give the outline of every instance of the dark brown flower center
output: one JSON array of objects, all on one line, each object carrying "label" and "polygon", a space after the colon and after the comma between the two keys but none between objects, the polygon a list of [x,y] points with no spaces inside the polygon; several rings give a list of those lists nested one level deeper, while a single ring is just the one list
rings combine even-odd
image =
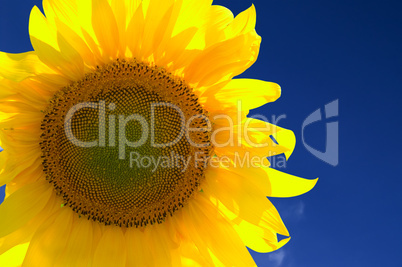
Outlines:
[{"label": "dark brown flower center", "polygon": [[162,68],[152,67],[134,60],[129,62],[118,60],[111,64],[100,67],[94,72],[62,89],[52,98],[42,123],[41,147],[43,156],[43,166],[46,177],[68,206],[81,215],[108,225],[112,224],[127,227],[143,227],[150,223],[161,223],[186,203],[193,194],[199,190],[199,186],[204,178],[204,173],[212,148],[210,142],[211,134],[207,114],[190,88],[180,79],[171,75]]}]

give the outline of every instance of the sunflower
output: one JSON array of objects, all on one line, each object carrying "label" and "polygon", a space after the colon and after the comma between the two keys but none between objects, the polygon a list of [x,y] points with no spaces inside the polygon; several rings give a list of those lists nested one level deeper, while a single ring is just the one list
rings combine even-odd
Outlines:
[{"label": "sunflower", "polygon": [[275,208],[266,197],[289,197],[302,194],[314,187],[316,180],[303,179],[270,168],[267,156],[284,153],[288,159],[293,150],[296,140],[292,132],[257,119],[246,118],[249,110],[276,100],[281,95],[278,84],[252,79],[233,79],[255,63],[261,40],[255,31],[256,15],[254,5],[235,17],[229,9],[211,4],[211,0],[43,0],[44,15],[36,6],[31,10],[29,32],[34,51],[18,54],[0,53],[0,144],[4,150],[0,155],[0,185],[6,185],[6,197],[0,208],[0,266],[255,266],[247,248],[260,252],[270,252],[283,246],[290,238],[278,241],[277,234],[290,236]]}]

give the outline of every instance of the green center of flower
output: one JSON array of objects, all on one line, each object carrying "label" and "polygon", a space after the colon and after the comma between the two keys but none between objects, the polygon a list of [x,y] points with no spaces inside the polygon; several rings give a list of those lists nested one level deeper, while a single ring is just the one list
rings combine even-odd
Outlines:
[{"label": "green center of flower", "polygon": [[150,223],[161,223],[186,203],[191,196],[199,189],[212,148],[210,142],[211,131],[207,114],[190,88],[181,80],[169,74],[163,69],[136,62],[117,61],[112,64],[101,67],[80,81],[75,82],[59,91],[51,101],[42,122],[41,144],[44,171],[57,192],[64,199],[65,204],[81,215],[108,225],[112,224],[127,227],[143,227]]}]

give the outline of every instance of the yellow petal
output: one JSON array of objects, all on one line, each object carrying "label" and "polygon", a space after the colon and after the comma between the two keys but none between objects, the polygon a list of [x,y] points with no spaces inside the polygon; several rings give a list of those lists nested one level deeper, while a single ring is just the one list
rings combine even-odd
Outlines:
[{"label": "yellow petal", "polygon": [[35,53],[36,52],[29,52],[18,54],[12,54],[0,52],[0,76],[14,81],[19,82],[31,76],[45,72],[49,73],[53,72],[49,68],[40,61]]},{"label": "yellow petal", "polygon": [[269,180],[271,187],[271,193],[267,196],[274,197],[291,197],[300,195],[305,193],[311,190],[317,183],[318,179],[305,179],[285,173],[279,171],[271,168],[263,168]]},{"label": "yellow petal", "polygon": [[0,221],[0,237],[6,236],[24,225],[44,208],[48,201],[52,193],[52,188],[47,181],[39,181],[34,183],[27,185],[8,197],[0,206],[0,215],[2,219]]},{"label": "yellow petal", "polygon": [[[257,224],[250,223],[246,220],[235,219],[234,222],[235,223],[234,227],[236,231],[239,235],[247,247],[248,247],[255,251],[262,253],[271,252],[278,249],[284,245],[289,239],[288,237],[285,242],[282,240],[278,242],[278,234],[288,236],[289,234],[286,228],[280,218],[276,210],[272,204],[272,208],[267,210],[262,216],[261,221]],[[277,217],[282,223],[281,230],[277,231],[277,223],[273,223]],[[272,214],[273,210],[276,211]]]},{"label": "yellow petal", "polygon": [[[255,119],[246,119],[243,123],[244,134],[244,138],[242,141],[242,145],[247,149],[253,150],[251,149],[261,150],[265,156],[272,156],[284,153],[287,160],[293,152],[296,143],[296,139],[293,131],[259,120]],[[274,139],[273,141],[271,138],[271,134]]]},{"label": "yellow petal", "polygon": [[[55,193],[53,193],[47,204],[44,209],[40,212],[26,224],[17,230],[10,234],[0,239],[0,255],[7,251],[11,249],[15,246],[28,242],[32,239],[32,237],[37,230],[42,224],[44,222],[55,212],[59,209],[61,204],[58,198]],[[8,184],[6,188],[9,188]]]},{"label": "yellow petal", "polygon": [[131,52],[134,57],[138,57],[140,53],[141,45],[143,38],[145,22],[143,11],[142,2],[138,7],[130,21],[128,26],[127,29],[127,45]]},{"label": "yellow petal", "polygon": [[[45,16],[41,12],[37,6],[34,6],[31,11],[29,22],[29,32],[30,36],[43,43],[47,44],[54,49],[57,50],[58,48],[56,32],[56,28],[49,24],[49,23]],[[41,54],[44,54],[44,51],[40,51],[38,54],[39,58],[41,58]]]},{"label": "yellow petal", "polygon": [[[1,76],[4,74],[0,74],[0,98],[7,98],[16,93],[12,91],[12,86],[9,85],[13,82],[12,81],[7,79],[4,77]],[[0,60],[2,60],[1,58],[4,56],[1,52],[0,54]],[[24,73],[22,77],[23,80],[26,77]],[[2,118],[2,117],[0,114],[0,122]],[[17,80],[20,80],[20,77],[19,79],[17,75]],[[25,70],[21,71],[24,72]],[[4,62],[3,60],[3,62],[2,65]],[[1,73],[3,73],[2,71]],[[5,75],[7,75],[6,73]]]},{"label": "yellow petal", "polygon": [[146,266],[148,263],[148,259],[153,258],[149,247],[146,247],[142,244],[145,244],[145,236],[143,232],[138,229],[134,228],[128,228],[125,234],[125,239],[127,251],[127,266]]},{"label": "yellow petal", "polygon": [[0,266],[15,267],[21,266],[22,263],[29,245],[29,243],[27,243],[16,246],[0,256]]},{"label": "yellow petal", "polygon": [[[77,80],[81,78],[83,74],[80,62],[70,61],[72,55],[77,55],[73,48],[72,48],[66,44],[63,47],[63,51],[68,53],[65,57],[60,51],[56,28],[51,26],[36,5],[31,12],[29,24],[29,32],[32,45],[39,59],[55,71],[63,75],[71,80]],[[77,56],[74,59],[79,59]],[[66,42],[60,41],[64,44]]]},{"label": "yellow petal", "polygon": [[255,29],[256,21],[256,12],[255,7],[253,4],[251,7],[237,15],[235,19],[233,21],[225,30],[226,39],[227,38],[231,38],[240,34],[249,32],[254,30]]},{"label": "yellow petal", "polygon": [[[207,182],[203,188],[205,192],[210,193],[229,210],[238,217],[252,224],[259,225],[264,218],[267,218],[268,225],[265,225],[277,233],[284,235],[288,234],[287,230],[279,214],[270,201],[266,197],[264,193],[270,190],[269,183],[267,188],[260,188],[259,185],[268,185],[260,183],[260,181],[253,176],[262,174],[257,172],[245,174],[237,171],[244,168],[232,168],[227,169],[223,168],[209,169],[206,174],[207,178]],[[266,176],[265,178],[266,182],[269,182]],[[251,169],[259,169],[257,168],[248,168]]]},{"label": "yellow petal", "polygon": [[287,160],[290,157],[294,150],[296,143],[296,138],[293,132],[293,131],[277,126],[276,126],[274,131],[273,131],[272,135],[280,146],[287,148],[287,150],[288,151],[284,152]]},{"label": "yellow petal", "polygon": [[58,259],[64,252],[68,239],[64,237],[70,236],[74,212],[68,208],[60,208],[58,212],[56,213],[43,224],[33,237],[22,266],[25,267],[34,266],[53,267]]},{"label": "yellow petal", "polygon": [[[180,12],[185,4],[183,0],[175,1],[169,8],[162,19],[155,33],[158,38],[154,39],[154,44],[153,44],[155,52],[154,55],[155,64],[169,66],[165,63],[161,63],[161,59],[170,58],[174,57],[174,51],[180,50],[182,53],[186,47],[189,43],[196,32],[197,31],[195,27],[190,27],[190,26],[181,32],[173,36],[174,29],[181,14]],[[186,36],[182,41],[185,43],[177,43],[178,38],[182,38]],[[177,46],[173,46],[174,42]],[[190,32],[194,33],[189,35]],[[190,39],[187,38],[191,35]],[[171,71],[170,69],[167,70]]]},{"label": "yellow petal", "polygon": [[204,259],[201,256],[199,252],[197,247],[192,243],[188,242],[190,243],[183,243],[180,247],[181,257],[181,265],[184,267],[197,267],[208,266],[208,262]]},{"label": "yellow petal", "polygon": [[85,218],[79,218],[76,215],[76,219],[72,228],[71,234],[65,238],[69,240],[63,253],[57,260],[54,266],[90,266],[90,262],[92,261],[92,256],[91,251],[93,239],[93,228],[92,226],[93,222],[88,220]]},{"label": "yellow petal", "polygon": [[43,172],[43,168],[41,160],[38,158],[34,163],[33,165],[29,167],[17,174],[13,180],[7,184],[6,194],[12,194],[18,190],[26,185],[39,180],[40,179],[45,179],[45,176]]},{"label": "yellow petal", "polygon": [[254,266],[255,264],[240,238],[233,228],[231,224],[219,214],[217,209],[212,204],[205,196],[199,195],[200,196],[188,203],[188,208],[187,212],[183,212],[183,218],[188,230],[188,234],[195,243],[198,248],[207,248],[226,266]]},{"label": "yellow petal", "polygon": [[120,267],[124,267],[126,263],[126,249],[124,236],[121,228],[114,226],[108,226],[102,236],[96,249],[93,261],[93,266],[105,267],[112,266]]},{"label": "yellow petal", "polygon": [[270,102],[273,102],[279,98],[281,93],[281,89],[279,85],[275,83],[251,79],[233,79],[225,86],[215,92],[209,92],[208,90],[202,95],[208,98],[207,99],[206,105],[209,106],[230,104],[242,110],[248,110],[256,108]]},{"label": "yellow petal", "polygon": [[0,104],[1,102],[0,109],[0,110],[6,113],[15,113],[32,112],[36,112],[40,111],[31,105],[31,103],[18,101],[14,100],[14,96],[10,99],[0,99]]},{"label": "yellow petal", "polygon": [[[91,50],[95,57],[97,61],[95,62],[102,62],[106,59],[102,57],[99,45],[96,42],[96,37],[92,37],[90,33],[89,33],[84,29],[82,28],[81,30],[84,38],[88,46]],[[106,54],[102,54],[105,56],[106,56]]]},{"label": "yellow petal", "polygon": [[72,26],[74,30],[78,31],[80,27],[79,28],[78,10],[77,2],[74,0],[65,1],[51,0],[44,0],[42,3],[43,9],[47,19],[54,28],[56,25],[56,19],[66,25]]},{"label": "yellow petal", "polygon": [[[185,30],[168,40],[164,48],[166,52],[163,57],[158,59],[157,64],[164,66],[169,66],[167,69],[172,72],[182,67],[182,65],[178,64],[177,60],[182,57],[184,53],[186,53],[185,49],[191,41],[196,33],[198,28],[193,27]],[[168,65],[173,64],[170,66]]]},{"label": "yellow petal", "polygon": [[[187,0],[183,1],[183,5],[181,9],[180,13],[173,30],[172,37],[187,29],[192,27],[199,28],[205,23],[205,17],[211,7],[212,0]],[[202,38],[195,38],[191,44],[189,45],[188,49],[203,49],[205,46],[205,40]],[[200,36],[204,38],[204,35]]]},{"label": "yellow petal", "polygon": [[[233,224],[234,228],[246,246],[258,252],[270,252],[279,248],[284,244],[278,241],[277,234],[288,236],[289,234],[279,214],[276,209],[269,200],[265,198],[265,205],[260,200],[258,204],[263,206],[263,212],[259,214],[259,220],[253,222],[251,217],[240,215],[236,209],[231,209],[227,207],[220,202],[217,205],[222,214],[226,216]],[[203,192],[208,193],[208,188]]]},{"label": "yellow petal", "polygon": [[[0,154],[0,158],[3,158],[4,162],[0,167],[2,170],[0,177],[0,185],[3,185],[13,180],[17,175],[25,170],[33,168],[34,170],[37,166],[35,164],[38,158],[40,158],[41,152],[37,147],[20,145],[11,143],[7,140],[11,140],[9,138],[5,137],[4,133],[0,133],[3,144],[2,145],[5,151]],[[18,155],[22,155],[20,154],[24,154],[24,158],[18,158]]]},{"label": "yellow petal", "polygon": [[[0,90],[5,90],[4,94],[11,93],[7,96],[5,95],[1,97],[2,101],[17,101],[25,103],[36,107],[40,105],[40,110],[44,110],[47,105],[48,99],[53,96],[55,91],[57,87],[53,88],[51,92],[47,91],[48,87],[43,85],[43,83],[37,80],[32,77],[32,79],[26,79],[20,82],[16,82],[9,80],[0,81]],[[43,77],[50,74],[36,73],[41,77]]]},{"label": "yellow petal", "polygon": [[223,30],[232,22],[234,17],[232,11],[225,7],[216,5],[214,5],[209,9],[208,16],[208,21],[206,25],[205,36],[206,48],[225,38],[225,34]]},{"label": "yellow petal", "polygon": [[58,18],[56,16],[55,21],[58,31],[58,33],[65,38],[65,41],[69,43],[75,50],[78,53],[82,56],[82,60],[88,65],[93,68],[94,68],[100,63],[94,59],[96,59],[93,53],[85,42],[83,37],[80,36],[78,32],[75,31],[65,24]]},{"label": "yellow petal", "polygon": [[[80,55],[90,56],[89,54],[82,52],[88,52],[83,48],[82,41],[85,38],[81,32],[81,28],[88,29],[93,33],[90,14],[91,10],[91,1],[79,1],[71,0],[67,1],[49,0],[44,0],[42,5],[49,25],[60,33],[72,47],[74,47]],[[84,59],[88,61],[88,58]]]},{"label": "yellow petal", "polygon": [[252,65],[258,56],[261,39],[254,31],[246,34],[243,34],[231,39],[220,42],[206,49],[199,54],[185,70],[185,79],[191,84],[196,84],[200,87],[209,86],[222,81],[231,79],[233,77],[240,74]]},{"label": "yellow petal", "polygon": [[93,255],[95,255],[96,250],[99,243],[102,237],[102,235],[105,230],[105,228],[106,226],[98,222],[93,222],[92,227],[93,231],[93,235],[92,244],[90,247],[91,247],[90,254],[92,257],[91,262],[91,266],[93,263],[94,259]]},{"label": "yellow petal", "polygon": [[112,8],[118,29],[119,35],[119,55],[120,57],[124,57],[126,50],[126,32],[127,20],[130,21],[128,20],[132,17],[126,17],[127,13],[126,9],[130,7],[126,7],[126,1],[118,0],[111,0],[110,2],[111,8]]},{"label": "yellow petal", "polygon": [[157,48],[164,36],[165,32],[168,28],[170,21],[170,17],[172,14],[174,2],[173,0],[152,0],[154,1],[149,1],[149,5],[146,12],[145,16],[144,29],[144,33],[141,50],[140,57],[145,58],[149,57]]},{"label": "yellow petal", "polygon": [[212,193],[215,197],[230,209],[243,218],[247,218],[251,221],[258,222],[262,213],[265,209],[264,205],[260,205],[261,201],[264,201],[265,197],[262,192],[246,179],[238,175],[223,168],[209,168],[206,173],[208,186],[205,190]]},{"label": "yellow petal", "polygon": [[144,232],[147,244],[149,244],[149,250],[151,251],[152,257],[150,260],[149,264],[153,266],[165,266],[167,267],[172,266],[172,252],[173,248],[171,246],[171,241],[166,233],[166,229],[164,229],[164,225],[157,225],[153,226],[147,227]]},{"label": "yellow petal", "polygon": [[110,6],[107,0],[99,0],[95,1],[92,1],[92,25],[98,41],[103,51],[103,56],[105,60],[111,59],[115,59],[117,56],[119,45],[119,30],[117,24],[116,19]]},{"label": "yellow petal", "polygon": [[[77,19],[77,23],[78,21],[80,26],[79,26],[81,30],[87,32],[92,39],[96,41],[96,38],[93,27],[92,22],[92,15],[93,11],[92,0],[87,0],[85,1],[76,1],[77,8],[79,19]],[[66,23],[66,25],[71,25],[68,23]]]},{"label": "yellow petal", "polygon": [[82,57],[60,33],[57,34],[57,39],[60,50],[60,52],[63,56],[64,59],[68,62],[71,67],[71,71],[78,74],[79,75],[84,75],[84,63]]},{"label": "yellow petal", "polygon": [[[126,26],[128,26],[128,24],[131,19],[136,11],[138,7],[142,2],[142,0],[124,0],[125,4],[126,16]],[[121,1],[119,0],[112,0],[115,1]],[[113,8],[113,5],[112,6]]]},{"label": "yellow petal", "polygon": [[272,231],[270,235],[267,235],[261,227],[255,226],[243,220],[240,224],[234,226],[235,229],[247,247],[248,247],[257,252],[264,253],[273,251],[277,249],[276,242],[277,244],[277,236]]},{"label": "yellow petal", "polygon": [[[91,20],[92,7],[91,6],[91,1],[80,1],[76,2],[75,0],[67,1],[43,0],[43,6],[46,16],[47,26],[53,31],[57,30],[58,33],[63,36],[68,44],[81,55],[85,62],[90,66],[95,67],[97,62],[94,61],[94,54],[98,60],[100,57],[97,44],[94,44],[95,35],[93,31]],[[58,50],[56,46],[36,36],[36,38],[48,44],[56,50]],[[87,47],[91,47],[92,51]],[[67,60],[67,62],[71,62],[71,60]],[[60,52],[64,55],[63,51]]]},{"label": "yellow petal", "polygon": [[[292,131],[282,128],[260,120],[249,118],[245,118],[242,113],[232,114],[227,111],[221,111],[215,108],[215,112],[211,113],[210,118],[213,122],[213,133],[211,142],[215,145],[215,152],[219,157],[227,156],[236,161],[242,165],[251,163],[255,159],[261,161],[268,157],[278,155],[284,153],[288,158],[294,149],[295,141],[295,137]],[[280,141],[279,144],[270,137],[279,137]],[[219,106],[217,103],[215,106]]]}]

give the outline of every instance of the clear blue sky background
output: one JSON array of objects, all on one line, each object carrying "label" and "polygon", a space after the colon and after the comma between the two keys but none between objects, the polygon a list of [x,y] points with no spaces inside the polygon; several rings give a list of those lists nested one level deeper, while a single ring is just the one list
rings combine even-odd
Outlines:
[{"label": "clear blue sky background", "polygon": [[[401,47],[402,1],[344,0],[331,1],[303,0],[221,0],[214,2],[230,8],[235,15],[255,3],[257,10],[257,31],[263,39],[259,58],[255,65],[242,76],[278,82],[282,87],[282,98],[255,111],[269,117],[285,114],[287,118],[280,121],[281,126],[294,130],[298,141],[296,148],[284,171],[308,178],[321,177],[314,190],[305,195],[289,199],[271,199],[280,211],[293,239],[282,249],[272,254],[253,254],[259,266],[289,267],[356,266],[402,266],[401,252],[401,219],[402,189],[400,161],[401,112],[402,56]],[[318,159],[308,152],[301,141],[302,122],[313,111],[338,98],[340,116],[329,121],[339,121],[340,131],[339,165],[334,167]],[[21,52],[31,50],[27,27],[30,9],[35,4],[39,6],[41,1],[25,0],[21,1],[3,1],[0,10],[0,51]],[[321,150],[325,149],[325,121],[310,126],[305,132],[307,144]]]}]

